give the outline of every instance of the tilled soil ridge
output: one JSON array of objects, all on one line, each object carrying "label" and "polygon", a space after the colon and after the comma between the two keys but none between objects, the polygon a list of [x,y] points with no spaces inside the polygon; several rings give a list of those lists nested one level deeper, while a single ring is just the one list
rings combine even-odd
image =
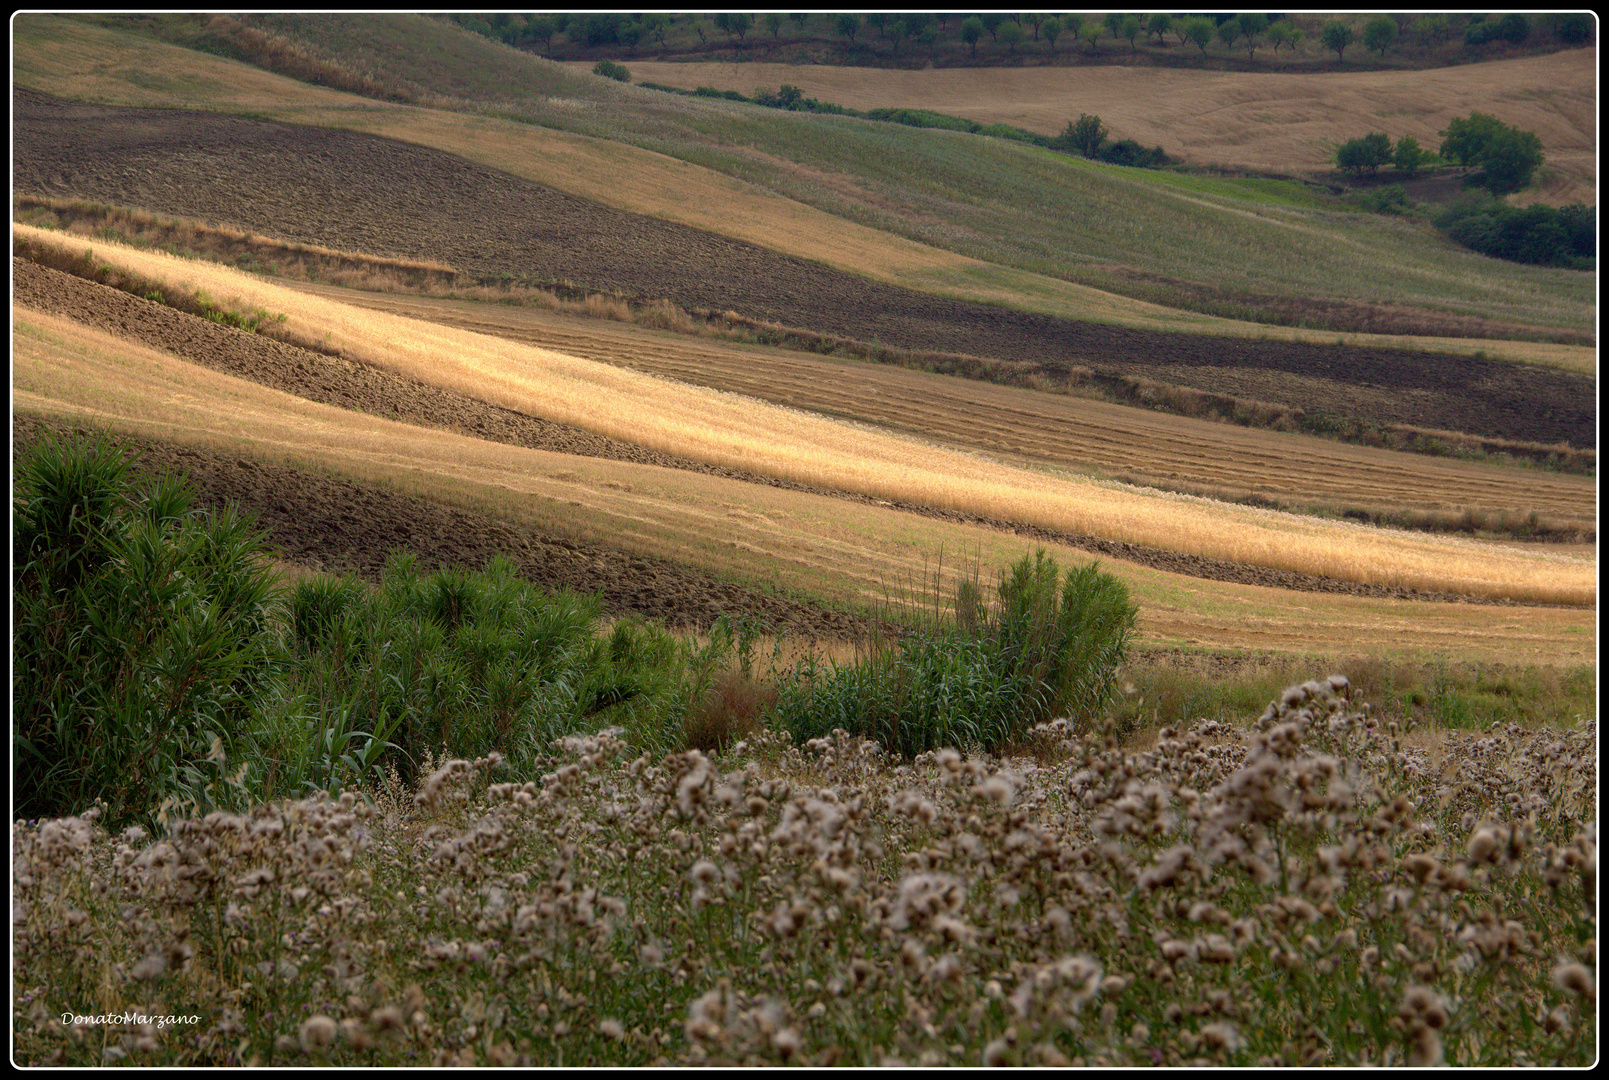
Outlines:
[{"label": "tilled soil ridge", "polygon": [[[483,439],[551,451],[676,468],[884,506],[932,517],[971,523],[1194,577],[1297,590],[1421,600],[1495,602],[1464,595],[1378,586],[1176,552],[838,490],[818,488],[668,454],[525,414],[342,358],[332,357],[212,322],[112,288],[19,259],[13,259],[13,302],[68,317],[202,365],[314,401],[426,426],[457,430]],[[232,498],[262,514],[289,559],[318,567],[348,565],[364,570],[380,566],[398,533],[385,529],[369,543],[366,533],[311,515],[332,529],[328,534],[297,525],[294,513],[278,519],[283,498],[245,486],[226,483],[214,497]],[[453,552],[413,546],[423,535],[405,530],[406,545],[424,560],[448,560],[442,564],[467,565]],[[311,477],[305,485],[286,479],[296,471],[258,465],[260,479],[318,490]],[[191,461],[209,458],[207,452],[188,448],[182,451]],[[363,515],[389,508],[382,498]],[[348,551],[353,542],[373,550]],[[568,541],[529,541],[567,545]]]},{"label": "tilled soil ridge", "polygon": [[911,292],[717,235],[600,205],[436,151],[375,136],[202,113],[71,104],[34,91],[14,89],[14,188],[31,194],[90,198],[172,215],[227,222],[284,239],[382,255],[445,261],[469,272],[531,275],[700,308],[737,311],[750,318],[903,348],[1036,362],[1053,374],[1079,365],[1338,415],[1542,444],[1596,445],[1594,381],[1576,373],[1499,361],[1368,348],[1159,333],[1081,322]]}]

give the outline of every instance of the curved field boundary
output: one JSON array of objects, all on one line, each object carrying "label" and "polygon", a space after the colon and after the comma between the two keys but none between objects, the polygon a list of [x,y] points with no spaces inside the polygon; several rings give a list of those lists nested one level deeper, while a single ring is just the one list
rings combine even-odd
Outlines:
[{"label": "curved field boundary", "polygon": [[1479,521],[1507,515],[1517,524],[1534,511],[1561,529],[1593,530],[1597,512],[1595,480],[1522,467],[1441,459],[1169,415],[1135,408],[880,365],[751,346],[717,344],[601,322],[591,323],[523,308],[474,302],[371,294],[328,286],[297,284],[294,288],[359,306],[556,349],[560,352],[915,435],[1033,466],[1051,465],[1152,486],[1242,500],[1264,499],[1343,515],[1349,510],[1458,515],[1468,511]]},{"label": "curved field boundary", "polygon": [[[300,540],[287,545],[305,566],[359,569],[394,538],[423,554],[453,553],[467,536],[500,536],[510,528],[539,552],[553,546],[586,555],[589,547],[657,555],[722,576],[854,604],[880,600],[905,582],[920,583],[943,550],[977,560],[986,575],[1020,557],[1025,541],[987,528],[914,517],[896,510],[664,469],[507,447],[317,405],[185,363],[56,316],[14,315],[17,367],[14,408],[58,425],[104,427],[187,448],[179,465],[218,461],[232,473],[223,493],[272,516]],[[1595,656],[1593,610],[1420,603],[1327,594],[1303,594],[1298,605],[1287,590],[1198,580],[1121,561],[1102,564],[1125,580],[1141,609],[1141,636],[1147,644],[1341,654],[1348,651],[1554,664],[1587,663]],[[301,475],[356,483],[358,492],[337,486],[310,499]],[[1063,564],[1083,563],[1086,552],[1046,544]],[[291,467],[289,480],[278,483],[258,462]],[[727,594],[725,614],[744,612],[742,590]],[[449,513],[420,512],[419,498]]]}]

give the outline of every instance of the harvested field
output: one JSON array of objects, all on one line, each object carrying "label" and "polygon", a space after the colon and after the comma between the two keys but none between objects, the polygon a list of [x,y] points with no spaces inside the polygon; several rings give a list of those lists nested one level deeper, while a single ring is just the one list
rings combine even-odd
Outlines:
[{"label": "harvested field", "polygon": [[610,209],[427,149],[367,136],[204,114],[70,105],[19,89],[16,102],[16,187],[32,194],[88,197],[167,213],[227,222],[292,240],[351,250],[448,262],[467,270],[528,275],[718,310],[895,346],[1031,361],[1053,378],[1079,365],[1308,409],[1528,442],[1594,446],[1596,433],[1593,381],[1583,376],[1483,359],[1353,347],[1168,334],[1076,322],[905,291],[711,234]]},{"label": "harvested field", "polygon": [[1423,518],[1428,525],[1469,514],[1472,521],[1522,523],[1533,511],[1555,531],[1594,532],[1596,485],[1589,477],[1412,455],[1162,414],[1139,409],[867,363],[837,360],[778,350],[713,343],[506,305],[377,294],[320,285],[298,285],[300,289],[355,305],[534,344],[565,353],[932,439],[1022,464],[1054,466],[1126,479],[1139,484],[1346,515],[1347,511]]},{"label": "harvested field", "polygon": [[[1105,445],[1107,465],[1128,459],[1135,469],[1158,453],[1165,462],[1215,477],[1216,458],[1263,475],[1293,497],[1323,476],[1375,473],[1353,483],[1349,498],[1393,498],[1396,485],[1410,485],[1408,505],[1427,507],[1485,484],[1489,495],[1512,502],[1497,512],[1523,516],[1537,506],[1590,528],[1593,488],[1590,480],[1473,465],[1425,474],[1416,458],[1382,452],[1355,454],[1296,436],[1274,437],[1225,426],[1192,422],[1176,435],[1156,416],[1130,409],[865,365],[870,383],[854,383],[835,362],[788,354],[793,364],[761,367],[767,378],[751,377],[755,350],[692,344],[636,331],[607,332],[515,310],[441,301],[419,301],[426,312],[457,312],[480,333],[501,325],[507,336],[776,402],[894,428],[1035,464],[1081,465],[1088,446]],[[884,505],[954,520],[984,523],[1191,576],[1310,590],[1432,599],[1457,597],[1349,582],[984,519],[973,514],[814,487],[670,454],[516,411],[374,367],[236,331],[140,298],[18,259],[13,261],[14,301],[29,308],[62,315],[205,366],[315,401],[519,446],[683,469]],[[417,316],[411,302],[390,300],[382,306]],[[1539,490],[1554,493],[1556,505],[1535,501]],[[346,299],[378,299],[327,288]],[[855,394],[830,389],[855,384]],[[509,318],[522,331],[508,333]]]}]

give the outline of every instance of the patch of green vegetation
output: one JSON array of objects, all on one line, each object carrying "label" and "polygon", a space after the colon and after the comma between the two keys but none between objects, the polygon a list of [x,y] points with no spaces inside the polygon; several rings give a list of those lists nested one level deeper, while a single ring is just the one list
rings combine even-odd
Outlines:
[{"label": "patch of green vegetation", "polygon": [[1566,668],[1470,663],[1393,661],[1376,658],[1332,658],[1316,661],[1299,657],[1231,662],[1228,671],[1204,657],[1196,663],[1187,654],[1138,655],[1125,670],[1123,695],[1115,700],[1112,715],[1118,733],[1127,735],[1164,726],[1183,728],[1201,719],[1233,724],[1277,699],[1282,688],[1310,676],[1316,666],[1325,665],[1349,678],[1356,698],[1369,701],[1385,718],[1415,722],[1421,729],[1484,730],[1494,724],[1516,724],[1527,729],[1578,729],[1585,718],[1596,716],[1596,667],[1585,665]]}]

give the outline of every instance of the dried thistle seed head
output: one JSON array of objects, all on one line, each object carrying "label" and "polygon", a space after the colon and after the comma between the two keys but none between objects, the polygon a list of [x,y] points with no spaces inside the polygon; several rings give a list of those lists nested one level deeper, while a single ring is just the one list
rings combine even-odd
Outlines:
[{"label": "dried thistle seed head", "polygon": [[1595,980],[1592,972],[1583,964],[1567,960],[1554,968],[1552,975],[1555,985],[1589,1002],[1595,1000]]},{"label": "dried thistle seed head", "polygon": [[1415,1030],[1411,1047],[1407,1056],[1407,1062],[1410,1067],[1434,1067],[1444,1064],[1444,1049],[1438,1032],[1430,1027],[1420,1027]]},{"label": "dried thistle seed head", "polygon": [[1503,838],[1497,825],[1485,822],[1471,835],[1466,848],[1466,852],[1471,862],[1476,864],[1497,860],[1503,848]]},{"label": "dried thistle seed head", "polygon": [[1414,985],[1406,991],[1398,1011],[1400,1017],[1411,1025],[1421,1024],[1438,1030],[1446,1026],[1449,1018],[1447,1004],[1441,996],[1428,986]]},{"label": "dried thistle seed head", "polygon": [[1203,1026],[1199,1033],[1204,1045],[1213,1050],[1234,1051],[1245,1045],[1245,1041],[1233,1024],[1221,1021]]},{"label": "dried thistle seed head", "polygon": [[310,1051],[326,1048],[334,1043],[338,1029],[336,1023],[329,1015],[317,1014],[310,1017],[302,1024],[299,1035],[299,1043],[304,1051]]}]

